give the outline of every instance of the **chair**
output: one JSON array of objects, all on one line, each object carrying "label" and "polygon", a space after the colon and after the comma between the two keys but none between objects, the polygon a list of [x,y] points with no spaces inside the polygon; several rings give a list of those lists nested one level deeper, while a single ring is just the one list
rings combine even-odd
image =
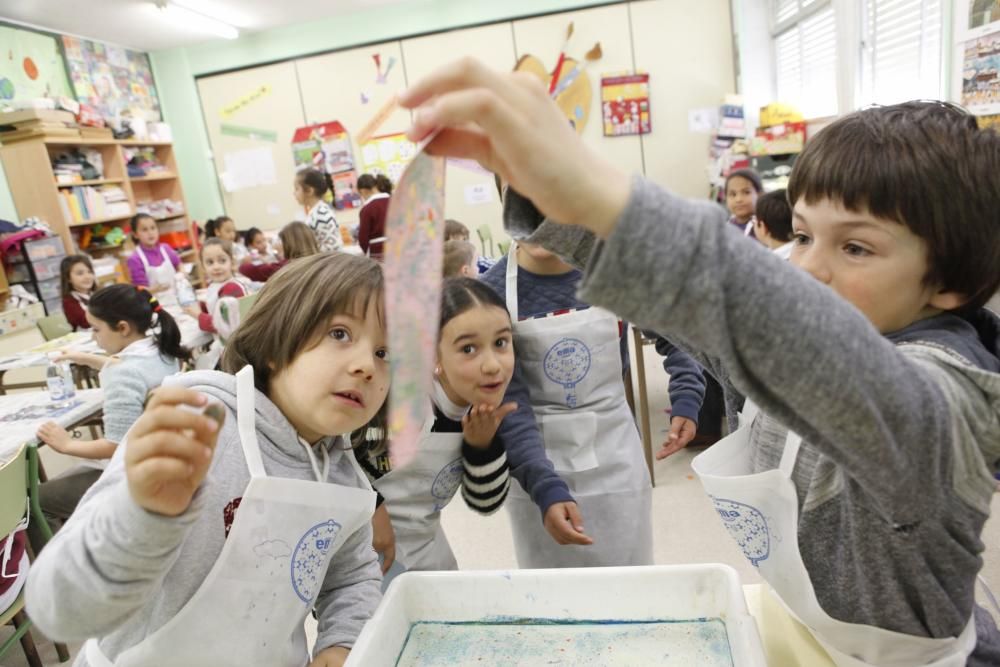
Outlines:
[{"label": "chair", "polygon": [[252,307],[257,297],[258,293],[252,293],[238,299],[240,320],[241,322],[246,318]]},{"label": "chair", "polygon": [[511,245],[511,241],[501,241],[496,244],[498,248],[501,256],[506,256],[508,253]]},{"label": "chair", "polygon": [[[493,242],[492,230],[490,226],[484,223],[477,228],[477,234],[480,240],[484,256],[493,258],[495,256],[495,252]],[[487,251],[487,244],[489,244],[489,251]]]},{"label": "chair", "polygon": [[61,312],[41,318],[37,321],[37,325],[44,339],[48,341],[61,337],[72,332],[72,328],[65,317]]}]

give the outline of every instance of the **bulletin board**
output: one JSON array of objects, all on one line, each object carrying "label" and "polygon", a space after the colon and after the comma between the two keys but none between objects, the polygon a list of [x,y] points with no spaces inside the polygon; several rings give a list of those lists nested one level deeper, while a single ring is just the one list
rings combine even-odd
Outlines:
[{"label": "bulletin board", "polygon": [[62,43],[71,81],[78,101],[94,106],[106,120],[129,108],[138,108],[147,112],[147,120],[161,121],[160,105],[147,54],[122,47],[69,36],[62,36]]},{"label": "bulletin board", "polygon": [[0,68],[0,105],[6,100],[21,100],[45,97],[72,96],[57,38],[37,32],[0,25]]},{"label": "bulletin board", "polygon": [[[276,184],[224,194],[227,211],[242,229],[255,223],[269,230],[284,224],[295,207],[291,194],[293,174],[289,136],[296,127],[315,122],[339,120],[352,137],[390,95],[454,58],[469,54],[500,70],[510,70],[521,55],[532,54],[550,71],[554,67],[570,21],[575,25],[567,55],[580,58],[599,40],[604,56],[585,69],[594,93],[582,139],[625,171],[642,173],[683,196],[706,197],[709,135],[688,130],[688,111],[719,105],[725,94],[735,90],[729,1],[711,0],[701,3],[678,3],[667,0],[641,0],[433,34],[302,58],[290,62],[199,78],[202,107],[218,170],[223,170],[218,156],[232,150],[238,138],[218,132],[219,110],[267,82],[271,87],[265,99],[250,103],[229,122],[263,129],[276,135]],[[603,137],[599,84],[603,72],[641,71],[650,73],[650,106],[656,109],[657,123],[650,135]],[[473,233],[483,223],[491,226],[495,240],[505,239],[492,176],[473,164],[453,162],[447,168],[446,216],[463,221]],[[379,128],[379,135],[403,132],[409,127],[409,113],[400,109]],[[347,210],[337,212],[339,222],[354,225],[358,212]],[[354,154],[361,163],[361,148],[354,142]]]}]

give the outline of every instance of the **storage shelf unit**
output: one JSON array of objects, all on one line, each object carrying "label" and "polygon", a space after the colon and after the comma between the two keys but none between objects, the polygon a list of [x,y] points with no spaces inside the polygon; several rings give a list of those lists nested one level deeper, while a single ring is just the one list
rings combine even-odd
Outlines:
[{"label": "storage shelf unit", "polygon": [[[18,214],[22,218],[37,217],[46,222],[62,240],[67,252],[80,252],[73,233],[83,228],[103,224],[124,227],[140,205],[157,200],[168,199],[181,202],[187,210],[171,143],[139,140],[92,139],[43,136],[3,144],[0,148],[0,155]],[[116,185],[123,189],[129,204],[129,213],[76,221],[66,208],[60,191],[78,187],[96,187]],[[102,178],[72,183],[58,183],[51,164],[59,154],[89,148],[100,153],[103,169]],[[156,160],[165,169],[142,176],[129,177],[123,148],[152,147]],[[187,248],[178,248],[178,252],[198,247],[186,212],[155,218],[161,226],[161,233],[182,232],[189,241]],[[125,259],[134,249],[130,236],[121,246],[97,245],[81,250],[115,254],[121,263],[123,277],[128,275]],[[202,283],[201,268],[195,260],[195,283]]]}]

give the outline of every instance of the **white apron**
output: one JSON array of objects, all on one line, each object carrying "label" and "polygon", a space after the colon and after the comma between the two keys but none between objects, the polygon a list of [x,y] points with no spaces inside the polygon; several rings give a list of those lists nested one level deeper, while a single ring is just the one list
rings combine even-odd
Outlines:
[{"label": "white apron", "polygon": [[934,639],[895,632],[873,626],[845,622],[829,617],[820,606],[798,547],[798,500],[792,473],[801,443],[801,437],[789,431],[778,469],[752,473],[750,427],[758,409],[748,400],[741,416],[741,428],[693,459],[692,463],[726,528],[790,614],[806,626],[839,667],[963,667],[976,644],[975,626],[972,617],[959,637]]},{"label": "white apron", "polygon": [[382,495],[395,533],[396,545],[396,560],[409,571],[457,570],[457,562],[441,525],[441,511],[453,498],[461,486],[464,473],[462,453],[462,433],[435,433],[431,431],[435,418],[433,414],[424,424],[416,455],[407,465],[391,470],[373,483],[374,488]]},{"label": "white apron", "polygon": [[178,304],[174,280],[176,271],[161,243],[159,250],[163,260],[160,265],[154,267],[150,265],[142,248],[138,247],[135,251],[138,255],[146,273],[150,288],[161,286],[167,286],[167,290],[154,294],[163,306],[174,306]]},{"label": "white apron", "polygon": [[543,437],[546,453],[560,477],[566,481],[582,515],[584,531],[595,540],[593,545],[558,545],[545,529],[538,508],[519,485],[511,485],[507,502],[519,567],[528,568],[652,565],[651,484],[639,435],[625,397],[618,319],[607,311],[595,307],[555,317],[518,321],[517,266],[515,247],[509,252],[506,282],[506,302],[513,322],[515,349]]},{"label": "white apron", "polygon": [[[329,461],[324,448],[322,469],[305,443],[317,481],[270,477],[265,472],[255,430],[253,369],[247,365],[237,375],[237,416],[241,443],[251,477],[223,548],[205,581],[174,618],[136,645],[125,650],[114,664],[121,666],[178,667],[222,667],[228,665],[265,665],[277,667],[304,667],[309,661],[303,625],[305,617],[311,612],[332,557],[358,528],[371,520],[376,496],[353,456],[347,455],[360,477],[362,488],[327,483]],[[84,647],[90,667],[109,667],[113,664],[102,653],[97,640],[90,639]],[[271,556],[284,551],[287,555]]]},{"label": "white apron", "polygon": [[[215,369],[223,353],[225,344],[239,325],[240,319],[239,304],[238,299],[250,294],[250,289],[242,279],[235,277],[224,282],[210,284],[205,295],[205,305],[207,313],[211,314],[213,325],[216,331],[209,349],[198,357],[195,362],[195,369],[200,370],[208,370]],[[242,297],[219,296],[221,289],[233,281],[243,289]]]}]

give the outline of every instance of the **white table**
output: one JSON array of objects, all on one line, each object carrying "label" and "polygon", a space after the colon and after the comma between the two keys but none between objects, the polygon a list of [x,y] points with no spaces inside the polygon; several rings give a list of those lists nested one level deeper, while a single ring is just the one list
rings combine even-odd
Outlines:
[{"label": "white table", "polygon": [[103,389],[98,388],[77,391],[75,396],[71,401],[69,409],[55,409],[47,391],[34,391],[0,396],[0,463],[4,462],[17,453],[23,443],[28,443],[33,445],[37,443],[36,433],[39,427],[46,422],[52,421],[69,430],[92,417],[101,411],[103,406]]}]

